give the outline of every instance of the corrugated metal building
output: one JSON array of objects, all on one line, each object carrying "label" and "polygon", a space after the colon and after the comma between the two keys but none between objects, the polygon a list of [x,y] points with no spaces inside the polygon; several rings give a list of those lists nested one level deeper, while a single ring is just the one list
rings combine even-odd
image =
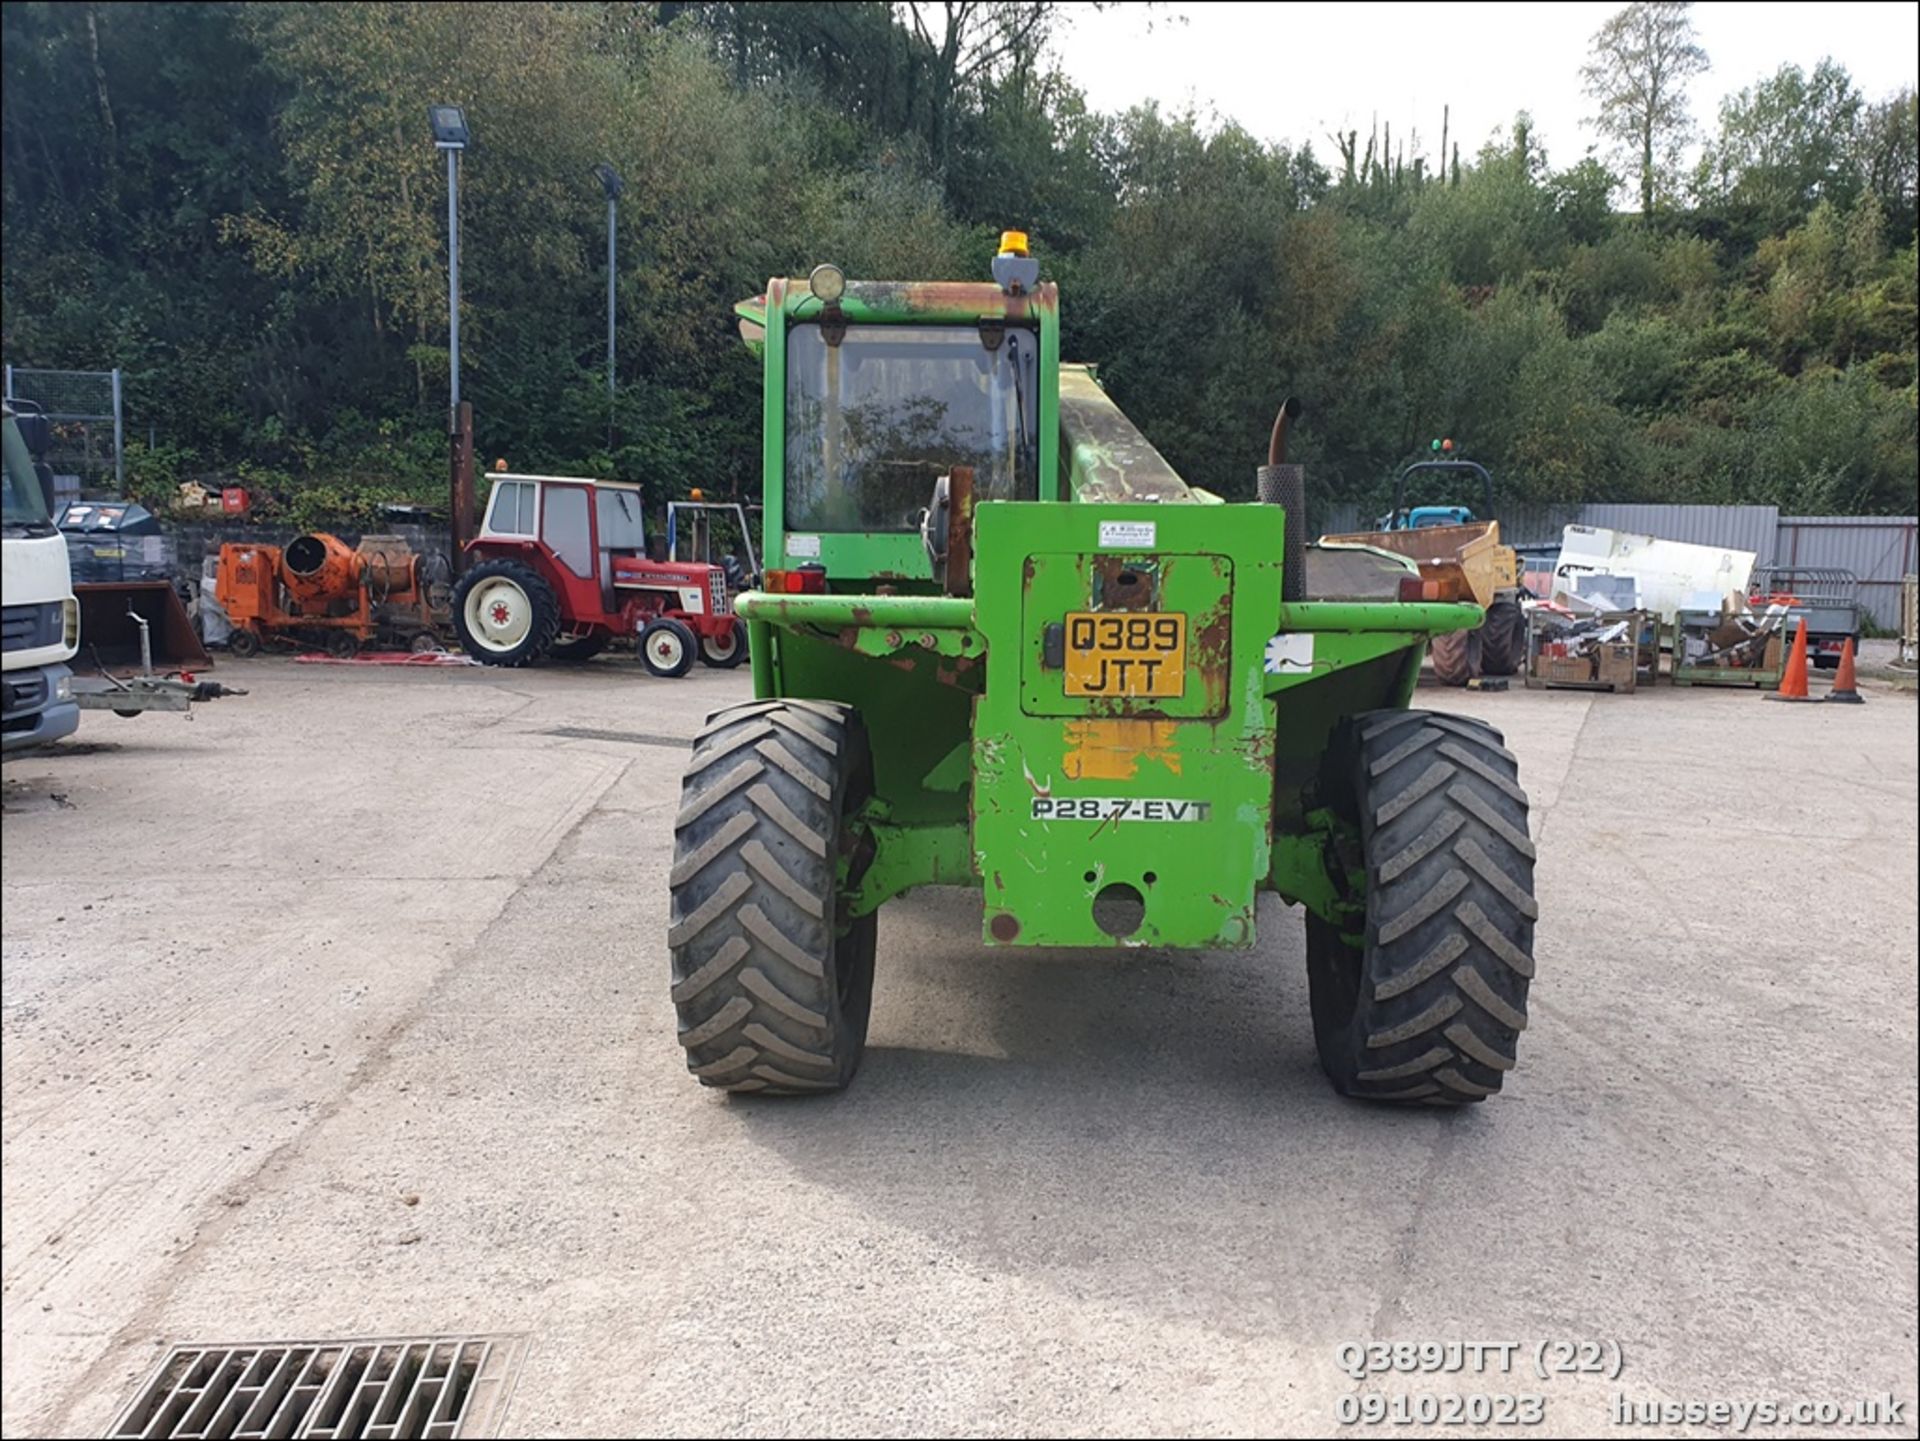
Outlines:
[{"label": "corrugated metal building", "polygon": [[1772,552],[1774,565],[1839,567],[1853,572],[1860,582],[1860,605],[1885,629],[1897,631],[1900,621],[1900,587],[1903,576],[1916,572],[1916,530],[1920,528],[1920,518],[1856,516],[1782,516]]},{"label": "corrugated metal building", "polygon": [[[1636,504],[1591,504],[1572,506],[1517,505],[1500,509],[1503,540],[1520,547],[1557,546],[1566,525],[1576,524],[1753,552],[1761,564],[1836,567],[1852,571],[1860,582],[1859,597],[1863,610],[1883,628],[1898,629],[1901,578],[1920,569],[1915,517],[1847,516],[1780,516],[1776,507]],[[1375,519],[1350,502],[1325,505],[1325,518],[1316,524],[1320,534],[1369,529]]]}]

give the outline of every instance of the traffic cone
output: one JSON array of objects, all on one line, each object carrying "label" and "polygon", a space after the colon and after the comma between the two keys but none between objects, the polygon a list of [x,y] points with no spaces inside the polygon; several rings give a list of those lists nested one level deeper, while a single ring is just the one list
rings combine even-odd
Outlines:
[{"label": "traffic cone", "polygon": [[1789,659],[1782,676],[1777,692],[1765,698],[1772,700],[1804,702],[1811,699],[1808,692],[1808,666],[1806,624],[1805,617],[1798,619],[1795,639]]},{"label": "traffic cone", "polygon": [[1855,657],[1853,640],[1849,636],[1845,642],[1832,688],[1825,700],[1853,704],[1864,704],[1864,697],[1858,692],[1855,673]]}]

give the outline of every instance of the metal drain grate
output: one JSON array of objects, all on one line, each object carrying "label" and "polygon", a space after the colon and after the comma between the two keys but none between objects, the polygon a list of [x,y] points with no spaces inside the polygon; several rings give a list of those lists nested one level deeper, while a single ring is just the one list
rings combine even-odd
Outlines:
[{"label": "metal drain grate", "polygon": [[675,748],[689,748],[693,738],[683,736],[675,737],[625,731],[576,727],[559,727],[541,733],[553,737],[606,741]]},{"label": "metal drain grate", "polygon": [[114,1438],[462,1438],[497,1435],[527,1344],[522,1336],[484,1335],[173,1347],[107,1435]]}]

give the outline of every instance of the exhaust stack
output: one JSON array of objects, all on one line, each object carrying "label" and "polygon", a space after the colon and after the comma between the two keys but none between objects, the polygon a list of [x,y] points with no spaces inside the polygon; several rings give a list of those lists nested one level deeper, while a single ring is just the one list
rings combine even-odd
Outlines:
[{"label": "exhaust stack", "polygon": [[1302,407],[1297,398],[1288,397],[1279,410],[1271,432],[1267,464],[1256,469],[1256,498],[1260,503],[1280,505],[1286,516],[1282,585],[1283,600],[1290,602],[1304,599],[1306,532],[1304,501],[1304,467],[1284,460],[1290,424],[1300,415]]}]

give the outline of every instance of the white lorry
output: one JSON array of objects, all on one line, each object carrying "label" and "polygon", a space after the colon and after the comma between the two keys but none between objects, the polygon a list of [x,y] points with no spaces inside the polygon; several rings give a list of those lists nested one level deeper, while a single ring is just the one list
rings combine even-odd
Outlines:
[{"label": "white lorry", "polygon": [[7,752],[60,739],[75,732],[80,720],[69,663],[78,652],[80,610],[72,589],[67,544],[51,520],[51,495],[34,463],[35,452],[45,450],[45,417],[34,413],[18,414],[9,404],[0,423],[0,447],[4,453],[4,514],[3,557],[0,561],[0,652],[4,665],[4,705],[0,709],[0,748]]}]

